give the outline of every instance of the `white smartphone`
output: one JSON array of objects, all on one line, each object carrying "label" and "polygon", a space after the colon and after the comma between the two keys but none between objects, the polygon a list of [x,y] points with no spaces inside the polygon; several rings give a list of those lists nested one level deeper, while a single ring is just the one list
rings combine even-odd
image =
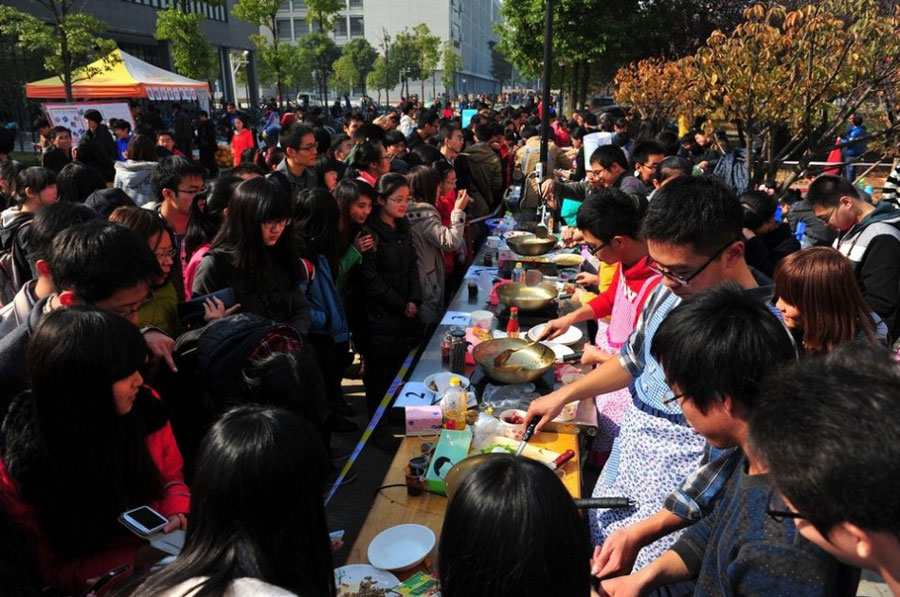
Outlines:
[{"label": "white smartphone", "polygon": [[147,537],[159,531],[169,522],[168,519],[148,506],[143,506],[127,511],[119,516],[119,521],[130,530],[141,537]]}]

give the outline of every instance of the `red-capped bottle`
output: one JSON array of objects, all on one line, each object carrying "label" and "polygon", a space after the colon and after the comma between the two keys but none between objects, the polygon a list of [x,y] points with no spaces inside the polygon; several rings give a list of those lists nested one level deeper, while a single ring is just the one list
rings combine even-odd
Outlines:
[{"label": "red-capped bottle", "polygon": [[510,307],[510,313],[506,331],[509,338],[519,338],[520,329],[518,315],[518,307]]}]

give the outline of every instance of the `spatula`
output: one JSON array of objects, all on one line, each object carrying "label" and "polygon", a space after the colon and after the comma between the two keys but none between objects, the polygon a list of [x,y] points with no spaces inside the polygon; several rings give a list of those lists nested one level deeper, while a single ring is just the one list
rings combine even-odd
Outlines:
[{"label": "spatula", "polygon": [[518,348],[508,348],[499,353],[495,358],[493,363],[495,367],[504,367],[514,353],[531,347],[538,343],[540,339],[537,339]]}]

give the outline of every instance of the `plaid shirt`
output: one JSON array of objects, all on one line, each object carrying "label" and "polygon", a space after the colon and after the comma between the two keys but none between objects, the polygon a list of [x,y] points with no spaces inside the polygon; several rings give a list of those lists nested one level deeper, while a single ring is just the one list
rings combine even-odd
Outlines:
[{"label": "plaid shirt", "polygon": [[[680,487],[668,495],[664,502],[665,509],[686,520],[697,521],[711,511],[715,501],[743,454],[737,447],[722,451],[707,444],[700,467],[685,478]],[[642,372],[644,368],[643,350],[646,337],[647,324],[654,313],[668,300],[673,298],[673,292],[661,283],[649,298],[630,337],[619,353],[619,363],[633,378],[637,378]],[[781,321],[781,315],[771,304],[774,289],[771,280],[753,270],[760,287],[746,290],[747,292],[763,301]]]}]

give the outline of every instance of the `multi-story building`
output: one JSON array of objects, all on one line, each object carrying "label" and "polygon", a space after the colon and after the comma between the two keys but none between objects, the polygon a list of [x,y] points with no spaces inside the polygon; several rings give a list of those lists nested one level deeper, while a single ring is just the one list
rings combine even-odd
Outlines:
[{"label": "multi-story building", "polygon": [[[121,49],[143,60],[169,70],[175,70],[167,43],[155,40],[156,14],[158,10],[167,8],[175,0],[90,0],[75,4],[77,10],[91,14],[103,20],[108,26],[107,36],[117,41]],[[248,37],[257,32],[256,27],[232,16],[231,9],[237,0],[227,0],[219,5],[210,5],[200,0],[192,0],[187,3],[190,11],[203,13],[206,17],[201,26],[206,40],[214,46],[219,60],[219,78],[213,83],[213,96],[234,100],[235,94],[230,54],[231,49],[247,53],[247,71],[251,101],[255,102],[256,80],[253,56],[255,47]],[[6,4],[45,20],[49,17],[43,6],[29,0],[2,0]]]},{"label": "multi-story building", "polygon": [[[500,93],[500,85],[491,74],[491,52],[488,43],[497,39],[492,26],[501,20],[499,0],[345,0],[345,7],[338,17],[331,35],[339,46],[354,38],[364,37],[381,53],[385,35],[393,39],[405,29],[424,23],[428,26],[432,34],[451,42],[463,58],[463,68],[456,76],[455,90],[445,90],[441,82],[442,73],[439,69],[435,75],[437,92],[478,93]],[[277,34],[282,41],[296,42],[309,31],[304,0],[284,0],[277,22]],[[420,93],[421,82],[409,81],[410,93]],[[425,82],[426,95],[431,96],[432,83],[430,79]],[[399,97],[399,87],[391,92],[392,97]]]}]

